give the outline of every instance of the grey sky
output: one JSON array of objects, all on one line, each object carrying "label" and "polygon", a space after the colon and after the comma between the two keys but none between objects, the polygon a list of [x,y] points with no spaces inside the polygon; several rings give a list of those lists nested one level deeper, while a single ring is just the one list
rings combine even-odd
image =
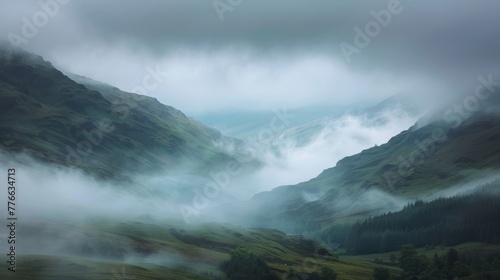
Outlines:
[{"label": "grey sky", "polygon": [[[293,107],[373,101],[403,91],[434,94],[465,93],[472,90],[478,75],[499,74],[500,51],[500,1],[418,1],[402,0],[398,6],[399,12],[391,15],[391,19],[360,53],[351,55],[348,64],[339,45],[343,42],[354,45],[355,27],[363,29],[374,18],[370,11],[386,10],[392,0],[368,1],[243,0],[225,13],[221,22],[212,0],[171,0],[121,1],[73,0],[68,3],[59,5],[59,10],[36,34],[21,46],[44,56],[59,67],[130,90],[141,83],[148,67],[159,67],[170,75],[156,88],[147,93],[190,114],[225,109],[269,109],[285,106]],[[0,34],[6,40],[10,31],[22,36],[23,16],[32,21],[36,12],[42,10],[39,1],[0,0]],[[219,0],[223,3],[236,3],[236,0]]]}]

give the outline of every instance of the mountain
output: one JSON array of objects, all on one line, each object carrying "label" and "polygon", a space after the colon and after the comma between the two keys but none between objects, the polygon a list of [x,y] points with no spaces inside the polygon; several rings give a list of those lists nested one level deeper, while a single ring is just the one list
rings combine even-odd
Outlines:
[{"label": "mountain", "polygon": [[429,244],[450,246],[454,246],[468,242],[498,243],[500,239],[500,221],[497,217],[500,213],[500,180],[497,179],[487,184],[478,186],[475,190],[462,193],[456,196],[445,198],[440,198],[427,202],[420,200],[408,204],[400,211],[372,217],[361,222],[348,225],[333,225],[322,230],[320,234],[329,236],[332,243],[341,244],[343,248],[353,254],[366,254],[395,251],[407,244],[412,244],[417,247],[424,247]]},{"label": "mountain", "polygon": [[278,107],[273,110],[254,110],[252,111],[230,110],[200,114],[197,118],[204,123],[221,131],[225,134],[242,139],[246,139],[260,132],[263,127],[268,127],[271,120],[279,113],[288,114],[293,116],[286,119],[286,128],[291,128],[302,125],[309,122],[325,118],[338,116],[347,112],[346,108],[339,106],[326,106],[322,107],[314,106],[309,107],[299,108]]},{"label": "mountain", "polygon": [[14,49],[5,45],[0,48],[0,137],[0,146],[12,155],[24,152],[46,163],[79,168],[100,178],[127,180],[138,174],[145,175],[157,172],[168,173],[201,173],[234,160],[234,153],[223,147],[231,146],[234,151],[244,144],[240,141],[223,135],[219,132],[200,123],[172,107],[164,105],[153,98],[126,92],[104,84],[88,80],[85,85],[74,81],[41,57],[19,49]]},{"label": "mountain", "polygon": [[205,123],[218,129],[229,135],[252,142],[264,129],[270,126],[270,121],[275,117],[277,112],[283,112],[288,115],[285,125],[275,129],[270,142],[270,148],[278,155],[291,146],[298,148],[306,146],[321,136],[332,137],[332,135],[323,135],[338,126],[342,126],[347,120],[355,118],[363,121],[364,125],[372,127],[380,127],[385,125],[395,118],[414,121],[425,113],[426,109],[419,99],[409,94],[401,93],[390,97],[376,104],[362,104],[352,105],[348,108],[337,106],[294,108],[283,108],[269,112],[252,111],[247,113],[234,111],[230,112],[219,112],[198,116]]},{"label": "mountain", "polygon": [[[492,93],[488,100],[481,103],[481,107],[461,117],[458,113],[453,116],[453,106],[462,103],[468,98],[456,100],[460,103],[452,104],[440,114],[424,118],[409,129],[392,138],[385,144],[365,150],[360,153],[340,160],[335,167],[325,170],[318,177],[296,185],[278,187],[271,191],[258,194],[246,203],[230,209],[235,221],[245,221],[245,225],[262,226],[272,226],[288,232],[301,233],[319,230],[323,226],[341,222],[357,220],[400,209],[409,201],[419,198],[431,198],[437,195],[445,195],[444,189],[453,192],[454,187],[490,178],[495,175],[500,167],[500,149],[498,145],[500,138],[500,97]],[[456,193],[460,188],[454,188]]]},{"label": "mountain", "polygon": [[[192,192],[204,184],[203,174],[226,167],[237,160],[247,147],[243,141],[224,136],[219,132],[152,98],[122,91],[115,87],[73,74],[64,74],[41,57],[24,51],[3,46],[0,50],[0,140],[1,154],[19,162],[20,180],[37,173],[30,171],[31,157],[50,165],[48,177],[55,177],[53,190],[36,193],[25,189],[35,203],[27,203],[22,225],[18,233],[19,277],[29,279],[105,278],[178,279],[224,279],[224,263],[241,275],[251,267],[243,263],[260,266],[283,278],[320,279],[319,273],[337,273],[340,279],[372,279],[376,271],[397,275],[406,269],[402,261],[399,269],[394,261],[387,263],[388,255],[354,256],[338,259],[329,249],[339,249],[349,253],[375,253],[394,254],[400,245],[410,242],[417,246],[438,245],[466,246],[467,254],[484,249],[491,270],[498,274],[500,267],[490,254],[499,252],[498,246],[489,244],[457,244],[465,242],[498,242],[498,224],[494,223],[498,207],[498,197],[471,196],[406,204],[416,199],[430,201],[439,196],[452,196],[482,181],[490,180],[500,167],[500,96],[493,94],[476,109],[463,112],[463,108],[471,108],[470,95],[458,100],[438,114],[434,112],[383,144],[345,158],[313,179],[296,185],[282,186],[256,195],[247,202],[208,193],[209,184],[205,185],[203,198]],[[417,116],[422,111],[403,95],[398,95],[368,109],[348,113],[367,120],[368,125],[379,128],[389,120],[383,112],[394,111],[402,114],[393,116]],[[300,146],[306,144],[336,118],[330,117],[298,126],[278,136],[298,140]],[[216,208],[218,218],[247,228],[221,223],[186,224],[168,218],[171,210],[179,217],[177,205],[192,202],[186,206],[200,213],[196,220],[201,221]],[[98,178],[65,180],[58,167],[72,167]],[[119,186],[135,186],[138,191],[127,197],[117,189],[92,188],[109,185],[101,179],[112,180]],[[226,176],[219,176],[217,181],[240,183]],[[67,210],[67,216],[43,214],[55,211]],[[324,238],[323,246],[304,237]],[[8,243],[8,233],[0,235],[0,243]],[[481,280],[483,270],[481,262],[475,272]],[[471,268],[482,257],[466,262]],[[112,197],[101,206],[93,202]],[[231,262],[236,250],[242,258]],[[247,166],[258,167],[260,163],[254,160]],[[420,254],[438,253],[435,248]],[[35,175],[38,188],[43,180]],[[0,277],[11,277],[5,269]],[[156,178],[147,178],[151,174],[161,174]],[[356,231],[351,235],[346,224]],[[399,212],[377,216],[388,211]],[[122,203],[126,210],[119,212]],[[478,211],[467,211],[467,206]],[[33,164],[39,170],[45,167]]]},{"label": "mountain", "polygon": [[[338,126],[342,126],[347,120],[352,118],[362,120],[364,125],[370,127],[381,127],[388,124],[390,120],[396,118],[400,120],[415,120],[422,116],[425,112],[424,106],[415,98],[411,95],[402,93],[390,97],[377,104],[370,106],[351,110],[339,114],[331,113],[330,115],[315,119],[289,128],[275,138],[274,143],[293,143],[296,148],[304,147],[309,144],[320,136],[327,137],[335,137],[335,135],[328,135],[329,131]],[[275,145],[275,150],[280,151],[279,145]],[[322,133],[327,135],[321,135]]]}]

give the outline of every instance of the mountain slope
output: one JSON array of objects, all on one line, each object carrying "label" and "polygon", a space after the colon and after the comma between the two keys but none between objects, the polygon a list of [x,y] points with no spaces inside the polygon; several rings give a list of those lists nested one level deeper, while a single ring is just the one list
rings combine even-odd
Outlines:
[{"label": "mountain slope", "polygon": [[481,110],[463,121],[460,126],[453,127],[453,123],[440,118],[424,125],[419,123],[394,137],[386,144],[368,149],[356,155],[345,158],[334,167],[326,170],[312,180],[291,186],[284,186],[256,195],[244,206],[239,205],[235,211],[229,211],[237,217],[234,221],[243,220],[252,225],[271,226],[290,232],[301,232],[318,230],[322,225],[362,218],[401,208],[406,202],[419,198],[430,197],[447,188],[485,178],[494,174],[500,167],[500,133],[499,96],[493,95],[487,102],[483,103]]},{"label": "mountain slope", "polygon": [[[389,120],[396,118],[402,121],[407,120],[414,121],[424,114],[423,106],[416,101],[418,100],[407,94],[399,94],[388,98],[377,104],[365,108],[353,110],[337,115],[332,114],[331,116],[317,119],[290,128],[284,131],[275,141],[285,143],[293,142],[298,147],[302,147],[308,145],[323,133],[343,123],[346,118],[354,118],[362,120],[365,126],[374,127],[382,127],[391,121]],[[335,137],[333,134],[327,137]]]},{"label": "mountain slope", "polygon": [[3,46],[0,50],[0,133],[0,145],[9,152],[26,152],[43,161],[60,165],[77,167],[102,178],[124,179],[134,174],[188,170],[195,172],[203,171],[233,159],[232,155],[214,143],[230,143],[236,146],[241,145],[240,141],[223,136],[220,132],[205,126],[171,107],[163,105],[153,98],[123,92],[114,88],[101,92],[73,81],[40,57],[21,50],[16,50]]}]

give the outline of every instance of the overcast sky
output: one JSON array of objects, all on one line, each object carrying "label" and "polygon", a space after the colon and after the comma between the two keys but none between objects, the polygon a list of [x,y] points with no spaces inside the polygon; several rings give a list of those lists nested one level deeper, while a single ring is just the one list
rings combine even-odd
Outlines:
[{"label": "overcast sky", "polygon": [[[21,47],[42,55],[59,68],[112,84],[128,91],[140,86],[149,69],[158,69],[168,74],[157,87],[147,90],[147,94],[156,97],[162,102],[176,107],[190,114],[202,114],[220,110],[270,110],[274,108],[325,105],[348,105],[360,102],[373,102],[400,92],[441,95],[472,92],[478,75],[499,74],[500,50],[500,1],[422,1],[402,0],[399,5],[391,0],[376,1],[276,0],[221,0],[216,2],[195,0],[110,0],[106,1],[88,0],[54,1],[0,0],[0,33],[3,39],[22,38]],[[356,27],[366,31],[367,25],[373,36],[361,47],[355,43]],[[346,58],[341,47],[342,42],[358,49]],[[44,9],[40,3],[52,3],[50,15],[44,18]],[[373,11],[385,21],[375,24]],[[27,27],[26,20],[35,25],[36,32]]]}]

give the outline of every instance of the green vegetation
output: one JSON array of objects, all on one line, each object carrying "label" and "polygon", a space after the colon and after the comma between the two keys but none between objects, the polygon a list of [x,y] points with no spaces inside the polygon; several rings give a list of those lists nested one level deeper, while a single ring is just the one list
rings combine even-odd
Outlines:
[{"label": "green vegetation", "polygon": [[[365,150],[357,154],[340,160],[335,167],[326,170],[311,180],[295,185],[278,187],[269,192],[258,194],[248,204],[258,206],[258,210],[244,214],[234,220],[247,220],[249,225],[258,225],[264,227],[274,227],[284,231],[311,236],[321,229],[334,223],[354,222],[400,209],[398,201],[426,197],[439,191],[459,185],[473,182],[493,175],[500,167],[500,150],[497,145],[500,138],[500,119],[497,113],[500,102],[500,95],[490,97],[487,103],[482,104],[484,111],[473,115],[456,128],[439,118],[435,121],[424,121],[393,137],[388,143]],[[420,157],[414,164],[405,163],[412,154]],[[437,133],[443,140],[433,141]],[[313,201],[307,200],[307,196],[319,198]]]},{"label": "green vegetation", "polygon": [[483,192],[449,198],[442,198],[429,202],[417,201],[406,206],[403,210],[374,217],[358,223],[345,225],[334,225],[322,231],[322,235],[330,237],[330,241],[341,244],[350,254],[368,254],[394,251],[404,244],[413,244],[418,247],[437,245],[451,246],[472,241],[500,243],[500,222],[498,218],[500,213],[500,195],[491,192],[491,190],[499,191],[500,181],[496,181],[483,187]]},{"label": "green vegetation", "polygon": [[[18,238],[38,245],[36,249],[40,252],[54,252],[49,255],[32,256],[20,255],[17,275],[29,277],[23,279],[64,279],[63,275],[69,275],[72,271],[64,268],[73,266],[83,277],[73,279],[89,279],[85,275],[92,275],[96,279],[105,279],[112,269],[119,270],[123,267],[138,279],[161,279],[162,272],[168,275],[180,274],[197,276],[188,279],[224,279],[224,272],[232,272],[250,265],[272,275],[284,276],[291,268],[302,273],[312,273],[302,263],[307,259],[315,259],[319,270],[324,267],[335,269],[340,266],[350,270],[348,265],[342,264],[318,243],[296,236],[288,236],[280,231],[265,229],[245,229],[225,224],[214,223],[201,225],[169,224],[159,221],[153,223],[135,222],[118,222],[106,219],[98,219],[84,224],[69,224],[41,222],[23,222],[23,229]],[[40,265],[49,268],[57,267],[60,263],[61,269],[41,269]],[[70,255],[75,257],[66,260],[58,255]],[[0,272],[1,279],[9,273],[5,270]],[[56,235],[58,252],[53,250]],[[237,248],[250,248],[248,253]],[[152,278],[142,278],[144,274]],[[30,277],[37,274],[41,277]]]},{"label": "green vegetation", "polygon": [[265,261],[249,251],[241,248],[239,248],[230,252],[231,259],[225,262],[221,265],[221,269],[226,275],[229,280],[279,280],[278,276],[270,271],[270,269]]},{"label": "green vegetation", "polygon": [[224,165],[234,159],[234,155],[221,148],[218,144],[233,144],[236,148],[243,144],[241,141],[224,136],[219,132],[193,120],[174,108],[162,104],[154,98],[123,92],[116,88],[87,80],[88,84],[83,85],[73,81],[40,57],[21,50],[0,48],[0,113],[0,146],[15,156],[19,152],[26,152],[42,162],[62,166],[77,167],[91,175],[101,178],[128,181],[132,174],[144,175],[156,172],[175,171],[177,175],[187,167],[193,172],[203,172],[210,168]]},{"label": "green vegetation", "polygon": [[489,258],[470,256],[460,256],[457,250],[453,248],[449,249],[445,255],[438,255],[436,252],[431,260],[426,255],[420,254],[410,245],[404,245],[401,249],[401,253],[400,264],[403,271],[402,275],[398,279],[422,279],[431,280],[452,279],[468,277],[474,274],[482,279],[492,279],[492,273],[500,270],[500,262],[497,256],[489,256]]},{"label": "green vegetation", "polygon": [[302,273],[298,273],[293,270],[292,270],[287,274],[286,279],[289,280],[336,280],[337,278],[337,273],[335,273],[332,269],[323,267],[321,270],[321,273],[317,272],[313,272],[309,274]]},{"label": "green vegetation", "polygon": [[[396,251],[379,254],[350,256],[343,256],[340,260],[350,263],[359,265],[365,267],[372,267],[372,274],[370,279],[376,279],[389,273],[390,277],[384,279],[388,280],[427,279],[465,279],[474,280],[497,279],[500,275],[499,263],[500,251],[500,245],[485,243],[465,243],[452,247],[428,247],[417,249],[410,245],[403,245],[400,250]],[[453,267],[447,265],[449,260],[453,263]],[[391,261],[392,256],[396,256],[396,261]]]},{"label": "green vegetation", "polygon": [[[184,279],[273,280],[285,277],[291,280],[332,280],[496,279],[500,278],[500,211],[499,180],[483,187],[481,192],[426,202],[419,200],[394,213],[380,214],[397,207],[397,203],[382,204],[371,196],[383,194],[395,198],[421,197],[439,189],[480,178],[500,167],[500,119],[496,114],[478,113],[456,129],[440,121],[408,129],[385,144],[341,160],[336,167],[326,170],[318,177],[295,186],[285,186],[255,196],[249,203],[249,211],[233,217],[239,224],[243,219],[250,229],[215,223],[199,225],[176,224],[153,220],[118,222],[101,219],[81,224],[56,222],[24,222],[18,238],[36,245],[41,255],[19,255],[16,275],[21,279],[102,279],[134,277],[138,279]],[[77,77],[78,83],[64,75],[40,57],[22,51],[9,54],[3,49],[0,53],[0,112],[0,145],[13,156],[23,151],[46,163],[67,166],[76,165],[87,173],[100,178],[127,181],[132,175],[187,168],[198,174],[233,160],[235,155],[221,148],[218,144],[240,147],[243,142],[223,136],[218,132],[151,98],[121,91],[108,85]],[[419,150],[426,158],[405,176],[391,177],[400,166],[399,159]],[[349,255],[339,258],[318,242],[260,227],[277,228],[325,241],[335,249]],[[438,128],[447,140],[429,143],[429,139]],[[84,155],[76,154],[83,140],[90,145]],[[100,124],[104,119],[114,128],[106,133]],[[0,274],[1,279],[12,276],[4,269]],[[498,106],[498,100],[492,98],[487,106]],[[186,186],[175,182],[169,191]],[[318,197],[312,201],[304,197]]]},{"label": "green vegetation", "polygon": [[390,272],[386,268],[380,267],[378,267],[374,269],[374,271],[373,276],[374,280],[386,280],[390,279]]}]

